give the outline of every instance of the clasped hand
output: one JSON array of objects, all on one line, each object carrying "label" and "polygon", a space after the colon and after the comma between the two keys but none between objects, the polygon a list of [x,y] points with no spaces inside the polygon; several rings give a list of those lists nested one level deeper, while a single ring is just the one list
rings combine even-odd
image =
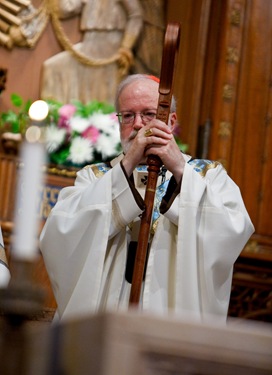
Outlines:
[{"label": "clasped hand", "polygon": [[140,129],[139,129],[131,143],[131,144],[123,160],[123,165],[129,175],[131,174],[134,169],[138,164],[146,162],[147,156],[151,155],[155,155],[159,157],[164,165],[174,176],[178,184],[183,173],[185,162],[181,152],[177,144],[173,135],[173,129],[158,119],[154,119]]}]

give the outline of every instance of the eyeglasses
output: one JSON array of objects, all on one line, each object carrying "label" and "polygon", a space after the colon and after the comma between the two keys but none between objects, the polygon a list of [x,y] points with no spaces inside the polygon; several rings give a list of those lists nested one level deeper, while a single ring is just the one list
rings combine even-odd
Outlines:
[{"label": "eyeglasses", "polygon": [[120,124],[125,125],[133,123],[135,120],[136,115],[138,114],[140,115],[143,122],[146,123],[150,122],[150,121],[156,117],[156,111],[154,110],[146,110],[142,112],[138,112],[126,111],[120,112],[116,114],[120,123]]}]

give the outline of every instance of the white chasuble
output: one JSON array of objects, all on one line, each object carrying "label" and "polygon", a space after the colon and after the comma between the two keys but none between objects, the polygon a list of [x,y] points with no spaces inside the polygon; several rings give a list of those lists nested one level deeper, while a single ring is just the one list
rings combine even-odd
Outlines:
[{"label": "white chasuble", "polygon": [[[246,210],[238,187],[228,176],[224,168],[218,163],[196,160],[189,161],[189,157],[184,155],[186,163],[180,191],[167,211],[156,219],[155,233],[151,238],[150,250],[141,300],[138,308],[158,314],[192,314],[201,320],[213,313],[225,321],[227,314],[231,286],[233,265],[254,229]],[[78,173],[74,187],[64,188],[43,229],[40,240],[40,246],[58,305],[57,316],[62,319],[109,310],[128,309],[130,285],[125,279],[125,274],[128,244],[131,240],[131,224],[142,212],[123,172],[119,159],[110,169],[104,165],[86,167]]]}]

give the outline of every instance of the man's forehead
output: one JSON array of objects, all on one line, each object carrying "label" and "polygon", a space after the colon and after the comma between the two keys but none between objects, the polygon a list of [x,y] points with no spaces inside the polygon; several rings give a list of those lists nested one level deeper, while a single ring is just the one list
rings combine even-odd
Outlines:
[{"label": "man's forehead", "polygon": [[120,99],[121,97],[123,98],[128,97],[131,95],[135,95],[139,94],[140,95],[144,92],[150,95],[150,96],[154,96],[156,97],[158,93],[158,83],[152,80],[146,79],[142,80],[140,80],[131,82],[131,83],[124,88],[120,95]]}]

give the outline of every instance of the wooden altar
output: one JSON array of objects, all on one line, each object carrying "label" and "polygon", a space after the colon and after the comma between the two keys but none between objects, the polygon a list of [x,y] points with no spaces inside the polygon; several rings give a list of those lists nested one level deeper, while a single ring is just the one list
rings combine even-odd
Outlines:
[{"label": "wooden altar", "polygon": [[[272,336],[271,327],[266,324],[242,324],[233,320],[226,326],[217,324],[216,321],[200,324],[188,319],[162,318],[151,315],[144,315],[131,311],[127,313],[111,313],[84,317],[76,320],[50,326],[34,327],[26,326],[24,332],[24,356],[19,359],[16,355],[16,346],[14,347],[12,360],[19,365],[21,360],[21,375],[44,375],[48,374],[87,375],[181,375],[267,375],[272,373]],[[3,358],[1,366],[5,369],[7,359]],[[0,335],[0,352],[4,353],[2,348]]]}]

